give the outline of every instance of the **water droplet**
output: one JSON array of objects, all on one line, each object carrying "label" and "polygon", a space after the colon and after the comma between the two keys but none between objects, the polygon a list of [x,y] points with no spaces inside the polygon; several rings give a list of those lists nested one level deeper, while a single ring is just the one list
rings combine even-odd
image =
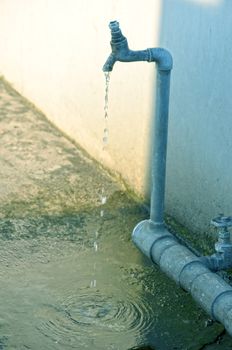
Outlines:
[{"label": "water droplet", "polygon": [[104,144],[108,144],[108,137],[103,137],[103,142]]},{"label": "water droplet", "polygon": [[94,249],[97,253],[98,249],[98,245],[96,241],[94,243]]},{"label": "water droplet", "polygon": [[90,288],[94,288],[95,282],[97,280],[92,280],[90,284]]},{"label": "water droplet", "polygon": [[101,204],[105,204],[107,200],[107,197],[106,196],[102,196],[101,200]]},{"label": "water droplet", "polygon": [[103,135],[103,143],[106,144],[108,143],[109,136],[109,132],[107,126],[104,130]]}]

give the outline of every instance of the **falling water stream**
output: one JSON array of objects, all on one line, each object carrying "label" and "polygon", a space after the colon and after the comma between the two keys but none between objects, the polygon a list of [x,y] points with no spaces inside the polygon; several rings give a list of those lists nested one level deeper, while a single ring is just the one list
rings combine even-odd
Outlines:
[{"label": "falling water stream", "polygon": [[[71,349],[84,350],[128,350],[148,345],[157,350],[181,350],[185,349],[198,350],[207,342],[212,341],[218,333],[217,326],[204,327],[207,317],[201,310],[197,309],[190,296],[182,291],[157,269],[149,264],[132,244],[130,238],[132,230],[137,223],[148,215],[135,200],[114,180],[92,160],[62,135],[16,93],[0,81],[0,128],[1,132],[0,145],[1,149],[0,166],[1,187],[0,192],[0,350],[67,350]],[[106,152],[109,137],[108,122],[108,99],[109,75],[106,75],[106,88],[103,145],[103,153]]]},{"label": "falling water stream", "polygon": [[[104,109],[104,127],[102,141],[102,155],[101,157],[103,161],[107,149],[109,141],[109,131],[108,120],[109,116],[108,112],[109,108],[109,90],[110,76],[110,72],[104,72],[105,78],[105,90]],[[103,206],[106,204],[107,200],[107,195],[106,190],[103,183],[102,187],[100,199],[101,199],[101,205]],[[104,209],[102,208],[100,212],[100,216],[103,217],[104,215]]]},{"label": "falling water stream", "polygon": [[[105,153],[107,150],[108,143],[109,139],[108,116],[109,101],[109,88],[110,76],[110,72],[104,72],[105,80],[105,88],[104,109],[104,127],[102,141],[102,148],[101,161],[103,161]],[[107,200],[107,195],[106,190],[104,186],[104,184],[102,184],[100,195],[100,212],[99,214],[102,219],[100,223],[100,226],[95,229],[94,233],[94,237],[95,239],[93,245],[95,254],[96,253],[98,252],[99,245],[98,247],[98,241],[99,231],[102,225],[102,220],[104,220],[104,205],[106,204]],[[95,277],[91,280],[90,287],[95,289],[97,285],[97,281]],[[93,269],[94,273],[96,272],[97,266],[96,262],[94,262]]]}]

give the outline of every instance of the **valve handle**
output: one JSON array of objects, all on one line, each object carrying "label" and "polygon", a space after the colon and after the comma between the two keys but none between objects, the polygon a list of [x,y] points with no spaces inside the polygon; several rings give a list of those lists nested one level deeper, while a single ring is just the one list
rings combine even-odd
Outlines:
[{"label": "valve handle", "polygon": [[224,216],[224,214],[219,214],[219,216],[211,220],[211,224],[216,227],[221,228],[219,227],[225,228],[232,227],[232,216]]}]

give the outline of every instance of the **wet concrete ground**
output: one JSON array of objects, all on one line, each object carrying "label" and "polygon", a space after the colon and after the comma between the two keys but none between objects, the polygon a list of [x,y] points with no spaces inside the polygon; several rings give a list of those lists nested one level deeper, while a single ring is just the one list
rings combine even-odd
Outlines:
[{"label": "wet concrete ground", "polygon": [[[0,278],[1,285],[0,300],[0,349],[102,349],[122,350],[133,349],[148,349],[169,350],[173,349],[186,350],[232,350],[232,340],[224,331],[221,325],[211,322],[208,317],[192,300],[190,296],[181,290],[155,267],[151,266],[133,246],[130,240],[131,231],[137,222],[147,217],[147,213],[135,199],[114,179],[79,148],[48,122],[45,117],[15,91],[2,79],[0,83]],[[77,306],[79,302],[85,305],[85,298],[89,298],[89,294],[91,278],[95,278],[102,288],[91,290],[91,295],[97,298],[95,304],[87,308],[81,307],[81,320]],[[100,198],[103,183],[108,200],[102,209]],[[97,243],[101,252],[94,256],[93,249]],[[72,285],[76,275],[79,280],[78,285]],[[100,217],[99,212],[104,208],[104,218]],[[97,230],[99,235],[96,239],[93,234]],[[80,327],[81,333],[77,332],[75,327]],[[76,288],[76,292],[71,295],[70,291]],[[80,294],[80,290],[85,290],[85,294]],[[93,265],[96,270],[93,274]]]}]

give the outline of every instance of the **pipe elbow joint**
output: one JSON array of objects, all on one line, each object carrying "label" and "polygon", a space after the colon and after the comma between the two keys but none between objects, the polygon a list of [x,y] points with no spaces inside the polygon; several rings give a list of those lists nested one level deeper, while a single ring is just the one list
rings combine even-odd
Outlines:
[{"label": "pipe elbow joint", "polygon": [[145,255],[154,262],[152,255],[152,248],[157,241],[161,239],[162,240],[168,237],[172,237],[170,233],[166,230],[163,224],[155,224],[153,221],[149,220],[145,220],[140,222],[139,222],[134,229],[132,235],[132,240],[139,250],[143,252],[144,256]]},{"label": "pipe elbow joint", "polygon": [[173,59],[171,53],[167,50],[163,48],[150,48],[148,49],[149,55],[149,62],[156,62],[157,64],[158,70],[163,71],[170,71],[173,67]]}]

